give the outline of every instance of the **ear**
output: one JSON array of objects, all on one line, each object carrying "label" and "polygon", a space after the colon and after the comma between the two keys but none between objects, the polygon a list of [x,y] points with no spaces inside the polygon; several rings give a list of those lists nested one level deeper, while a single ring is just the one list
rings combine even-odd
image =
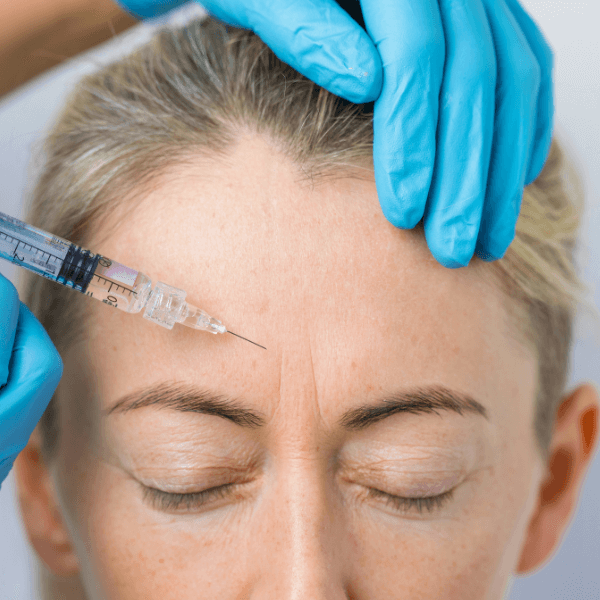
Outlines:
[{"label": "ear", "polygon": [[565,397],[558,409],[550,449],[545,479],[540,487],[537,507],[533,513],[516,573],[523,574],[541,568],[559,546],[563,535],[574,513],[585,474],[593,456],[598,437],[598,418],[600,410],[600,400],[596,388],[589,384],[583,384]]},{"label": "ear", "polygon": [[38,427],[35,428],[26,447],[19,453],[13,467],[21,515],[31,544],[43,562],[51,572],[60,577],[70,577],[79,571],[79,565],[67,530],[63,522],[49,472],[41,453],[41,440]]}]

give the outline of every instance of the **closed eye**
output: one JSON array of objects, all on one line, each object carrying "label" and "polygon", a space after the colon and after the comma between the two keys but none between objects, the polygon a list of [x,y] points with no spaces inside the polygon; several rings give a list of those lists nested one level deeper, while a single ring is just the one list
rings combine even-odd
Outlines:
[{"label": "closed eye", "polygon": [[455,487],[439,495],[424,497],[403,497],[387,493],[374,488],[368,488],[366,495],[372,498],[383,499],[386,505],[391,506],[394,510],[404,513],[414,508],[421,514],[424,508],[430,513],[441,508],[452,499]]},{"label": "closed eye", "polygon": [[231,483],[207,489],[199,492],[185,493],[176,493],[168,492],[148,486],[142,485],[144,501],[154,508],[158,510],[166,512],[183,509],[184,512],[197,509],[217,500],[233,496],[237,489],[242,484],[236,483]]},{"label": "closed eye", "polygon": [[[231,498],[242,484],[236,483],[231,483],[207,489],[199,492],[185,493],[174,493],[143,485],[143,499],[155,509],[166,512],[177,510],[190,511],[203,507],[219,499]],[[424,508],[430,513],[441,508],[452,499],[455,488],[434,496],[420,497],[403,497],[387,493],[374,488],[367,488],[366,497],[382,500],[396,511],[405,513],[415,509],[421,514]]]}]

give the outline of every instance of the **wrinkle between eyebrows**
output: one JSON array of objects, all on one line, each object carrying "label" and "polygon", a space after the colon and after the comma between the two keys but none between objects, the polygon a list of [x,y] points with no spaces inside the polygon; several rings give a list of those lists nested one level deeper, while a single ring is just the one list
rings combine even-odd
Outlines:
[{"label": "wrinkle between eyebrows", "polygon": [[322,426],[324,425],[324,420],[323,415],[320,404],[317,386],[316,381],[315,368],[313,359],[312,344],[311,334],[309,329],[308,334],[308,342],[309,356],[313,386],[312,386],[314,397],[314,402],[317,408],[317,416],[319,421]]},{"label": "wrinkle between eyebrows", "polygon": [[[103,411],[107,415],[117,412],[125,412],[149,406],[218,416],[230,420],[243,427],[253,428],[265,426],[269,422],[268,416],[259,411],[250,409],[239,399],[229,397],[189,384],[163,382],[128,394],[119,400],[114,406]],[[346,411],[339,420],[339,425],[348,430],[362,430],[392,415],[403,412],[418,414],[434,413],[440,416],[438,411],[452,411],[461,415],[468,413],[480,415],[489,421],[487,410],[484,406],[469,395],[459,391],[453,391],[441,385],[430,385],[399,391]],[[272,416],[279,410],[280,402]]]}]

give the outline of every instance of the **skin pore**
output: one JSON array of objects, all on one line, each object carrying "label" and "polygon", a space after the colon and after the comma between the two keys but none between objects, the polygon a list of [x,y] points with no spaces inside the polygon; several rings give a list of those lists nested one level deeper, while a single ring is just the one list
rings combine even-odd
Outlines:
[{"label": "skin pore", "polygon": [[[49,573],[69,581],[71,592],[59,597],[95,600],[277,600],[440,600],[499,600],[511,574],[537,568],[552,555],[571,516],[596,440],[597,392],[585,384],[567,396],[552,444],[570,457],[568,468],[540,460],[532,429],[537,364],[531,353],[511,338],[499,293],[483,282],[478,265],[452,271],[438,264],[416,232],[396,229],[382,215],[373,178],[343,178],[310,186],[266,138],[247,134],[227,159],[189,161],[171,170],[125,221],[117,221],[108,241],[93,250],[188,292],[187,299],[237,332],[267,347],[266,351],[229,335],[214,336],[179,326],[171,331],[95,302],[87,340],[69,349],[59,390],[61,439],[55,462],[46,467],[39,459],[39,431],[15,464],[21,505],[28,536]],[[228,398],[265,417],[263,426],[245,427],[221,416],[154,406],[107,413],[124,396],[167,381]],[[362,428],[348,429],[339,422],[346,411],[431,384],[468,395],[483,405],[486,416],[474,410],[400,411]],[[215,494],[203,505],[150,496],[143,485],[173,493],[197,492],[234,483],[228,494]],[[428,508],[395,504],[380,492],[402,497],[433,496],[453,489],[450,499]]]}]

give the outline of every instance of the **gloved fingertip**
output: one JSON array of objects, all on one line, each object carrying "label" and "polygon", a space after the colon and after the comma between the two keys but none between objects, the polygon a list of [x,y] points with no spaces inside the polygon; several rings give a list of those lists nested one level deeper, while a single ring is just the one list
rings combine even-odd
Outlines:
[{"label": "gloved fingertip", "polygon": [[362,70],[358,75],[354,72],[350,72],[346,75],[338,76],[325,87],[334,94],[343,98],[355,104],[364,104],[375,101],[380,96],[382,85],[382,78],[379,73],[370,73]]},{"label": "gloved fingertip", "polygon": [[409,230],[414,228],[416,224],[413,218],[406,214],[394,209],[383,209],[383,205],[382,207],[384,216],[393,226],[399,229],[405,230]]},{"label": "gloved fingertip", "polygon": [[466,260],[457,260],[453,258],[445,257],[437,257],[434,255],[439,264],[449,269],[456,269],[467,266],[470,262],[470,259],[465,261]]},{"label": "gloved fingertip", "polygon": [[383,85],[383,68],[380,57],[375,47],[363,31],[358,35],[353,29],[345,37],[339,36],[328,39],[323,32],[318,32],[325,40],[321,45],[315,45],[313,37],[307,36],[302,42],[298,41],[292,55],[289,48],[279,48],[279,54],[282,59],[312,80],[332,93],[356,104],[361,104],[374,101],[380,96]]},{"label": "gloved fingertip", "polygon": [[361,64],[355,63],[355,67],[348,67],[348,73],[347,77],[342,78],[342,84],[347,92],[346,99],[357,104],[364,103],[373,102],[379,98],[383,84],[383,69],[379,55],[375,53],[375,55],[369,55],[369,59],[365,60],[363,57]]},{"label": "gloved fingertip", "polygon": [[380,195],[379,198],[382,211],[386,219],[397,228],[406,230],[414,228],[423,217],[423,210],[416,204],[409,204],[400,202],[394,196],[391,200]]},{"label": "gloved fingertip", "polygon": [[425,233],[428,246],[433,256],[439,264],[449,269],[457,269],[469,265],[475,251],[475,243],[469,235],[469,230],[463,231],[461,227],[458,232],[451,227],[445,229],[440,232],[435,230],[435,224],[431,219],[425,223]]}]

